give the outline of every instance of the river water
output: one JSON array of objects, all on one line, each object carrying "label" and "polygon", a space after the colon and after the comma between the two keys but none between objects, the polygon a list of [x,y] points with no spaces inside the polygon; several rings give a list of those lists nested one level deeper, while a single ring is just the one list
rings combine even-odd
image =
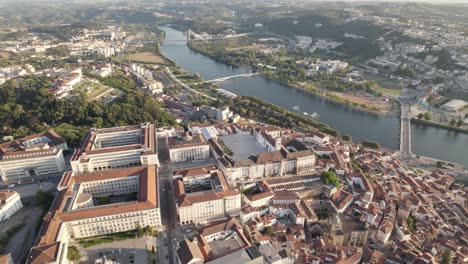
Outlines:
[{"label": "river water", "polygon": [[[239,95],[250,95],[293,111],[299,107],[299,112],[308,114],[317,113],[320,121],[335,129],[339,130],[341,134],[350,134],[355,141],[370,140],[378,142],[384,147],[394,149],[399,149],[399,119],[393,116],[383,116],[357,110],[338,103],[332,102],[318,96],[280,83],[261,76],[252,76],[250,77],[239,77],[216,83],[222,88]],[[416,154],[460,163],[468,167],[468,134],[459,133],[442,129],[424,126],[412,125],[412,152]],[[200,74],[206,80],[247,73],[249,69],[241,67],[235,68],[216,61],[206,56],[193,51],[182,41],[185,37],[182,32],[168,27],[161,27],[167,34],[162,46],[163,54],[189,72]]]}]

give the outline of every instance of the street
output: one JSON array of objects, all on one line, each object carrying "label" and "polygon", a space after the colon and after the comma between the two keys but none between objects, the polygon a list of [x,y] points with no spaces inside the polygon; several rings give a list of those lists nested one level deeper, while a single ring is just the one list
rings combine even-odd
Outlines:
[{"label": "street", "polygon": [[177,216],[172,176],[172,170],[170,166],[170,160],[169,151],[167,143],[167,137],[158,137],[158,156],[160,164],[158,169],[159,181],[159,196],[161,215],[162,223],[165,228],[165,230],[161,233],[160,238],[158,243],[159,247],[160,260],[165,263],[176,263],[175,244],[172,239],[173,235],[173,229],[175,228],[177,221]]}]

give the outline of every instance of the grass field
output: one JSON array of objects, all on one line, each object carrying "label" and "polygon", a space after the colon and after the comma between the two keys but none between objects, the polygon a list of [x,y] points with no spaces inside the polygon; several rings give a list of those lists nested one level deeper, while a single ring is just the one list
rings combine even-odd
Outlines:
[{"label": "grass field", "polygon": [[376,90],[383,93],[384,94],[397,96],[401,96],[402,92],[402,89],[393,89],[381,87],[379,84],[378,86],[374,88]]},{"label": "grass field", "polygon": [[129,232],[116,233],[116,234],[100,236],[87,239],[80,240],[79,243],[81,246],[85,248],[100,244],[113,242],[114,241],[119,241],[136,238],[136,232],[134,231],[127,231]]},{"label": "grass field", "polygon": [[140,53],[135,53],[128,55],[128,59],[132,61],[137,62],[152,64],[167,64],[167,62],[165,58],[159,55],[152,52],[138,52]]}]

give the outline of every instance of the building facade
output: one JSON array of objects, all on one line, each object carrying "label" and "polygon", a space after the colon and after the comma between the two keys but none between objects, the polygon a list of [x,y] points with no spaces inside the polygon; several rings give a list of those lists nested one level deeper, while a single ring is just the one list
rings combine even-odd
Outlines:
[{"label": "building facade", "polygon": [[72,170],[76,173],[82,173],[112,169],[125,168],[144,165],[159,165],[157,154],[157,141],[155,125],[150,123],[143,123],[140,125],[119,127],[100,129],[91,129],[88,133],[80,148],[76,150],[71,159]]},{"label": "building facade", "polygon": [[[65,172],[58,186],[58,193],[49,211],[44,218],[44,223],[40,231],[38,244],[31,249],[27,263],[68,263],[66,256],[67,246],[70,240],[122,232],[147,227],[160,228],[162,224],[160,215],[157,173],[157,167],[153,165],[128,168],[109,171],[100,171],[81,175],[70,172]],[[101,204],[99,198],[106,197],[124,196],[135,193],[135,198],[122,203],[122,199],[112,200],[105,204]]]},{"label": "building facade", "polygon": [[172,162],[177,162],[194,161],[205,160],[210,157],[210,149],[209,145],[202,134],[192,134],[192,132],[186,132],[179,136],[172,136],[168,138],[170,158]]},{"label": "building facade", "polygon": [[0,222],[8,219],[23,207],[20,196],[17,192],[13,191],[0,191]]},{"label": "building facade", "polygon": [[62,151],[67,149],[67,145],[64,139],[53,131],[47,131],[47,132],[36,134],[19,139],[7,142],[0,145],[0,174],[2,181],[6,182],[11,181],[19,181],[23,178],[34,177],[62,172],[65,170],[65,162]]},{"label": "building facade", "polygon": [[182,224],[199,223],[226,218],[227,216],[238,215],[241,207],[241,193],[236,189],[230,189],[222,172],[215,166],[195,168],[174,172],[174,178],[175,192],[180,223]]}]

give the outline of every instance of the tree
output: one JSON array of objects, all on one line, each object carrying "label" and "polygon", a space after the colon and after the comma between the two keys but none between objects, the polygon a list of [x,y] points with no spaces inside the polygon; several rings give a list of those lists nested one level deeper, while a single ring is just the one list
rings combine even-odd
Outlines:
[{"label": "tree", "polygon": [[100,197],[98,200],[98,204],[101,205],[106,205],[111,203],[110,198],[108,197]]},{"label": "tree", "polygon": [[143,229],[141,226],[141,225],[137,220],[135,223],[136,228],[135,226],[135,228],[137,236],[140,237],[144,234],[144,230]]},{"label": "tree", "polygon": [[422,119],[424,116],[424,114],[423,113],[419,113],[417,116],[418,119]]},{"label": "tree", "polygon": [[441,161],[437,161],[436,164],[438,168],[442,168],[444,163]]},{"label": "tree", "polygon": [[457,127],[459,127],[463,125],[464,121],[462,119],[458,119],[457,123],[456,124]]},{"label": "tree", "polygon": [[81,257],[80,253],[76,246],[70,246],[68,247],[67,258],[68,260],[74,263],[80,261]]},{"label": "tree", "polygon": [[428,121],[430,121],[432,118],[432,116],[430,112],[426,112],[424,115],[424,119]]},{"label": "tree", "polygon": [[415,228],[415,219],[413,217],[409,216],[406,220],[407,221],[408,229],[411,232],[413,232]]},{"label": "tree", "polygon": [[333,171],[329,170],[330,171],[326,171],[322,172],[322,181],[326,184],[332,184],[336,186],[337,188],[340,184],[340,181],[337,175]]},{"label": "tree", "polygon": [[37,204],[42,207],[43,210],[48,210],[53,200],[53,194],[49,191],[45,191],[41,189],[38,189],[35,196]]},{"label": "tree", "polygon": [[265,234],[270,236],[274,234],[273,228],[270,226],[268,226],[264,228],[264,232]]},{"label": "tree", "polygon": [[452,252],[450,250],[446,250],[442,256],[441,263],[442,264],[450,264],[452,259]]},{"label": "tree", "polygon": [[342,137],[342,139],[348,141],[352,141],[352,137],[348,134],[344,134]]}]

